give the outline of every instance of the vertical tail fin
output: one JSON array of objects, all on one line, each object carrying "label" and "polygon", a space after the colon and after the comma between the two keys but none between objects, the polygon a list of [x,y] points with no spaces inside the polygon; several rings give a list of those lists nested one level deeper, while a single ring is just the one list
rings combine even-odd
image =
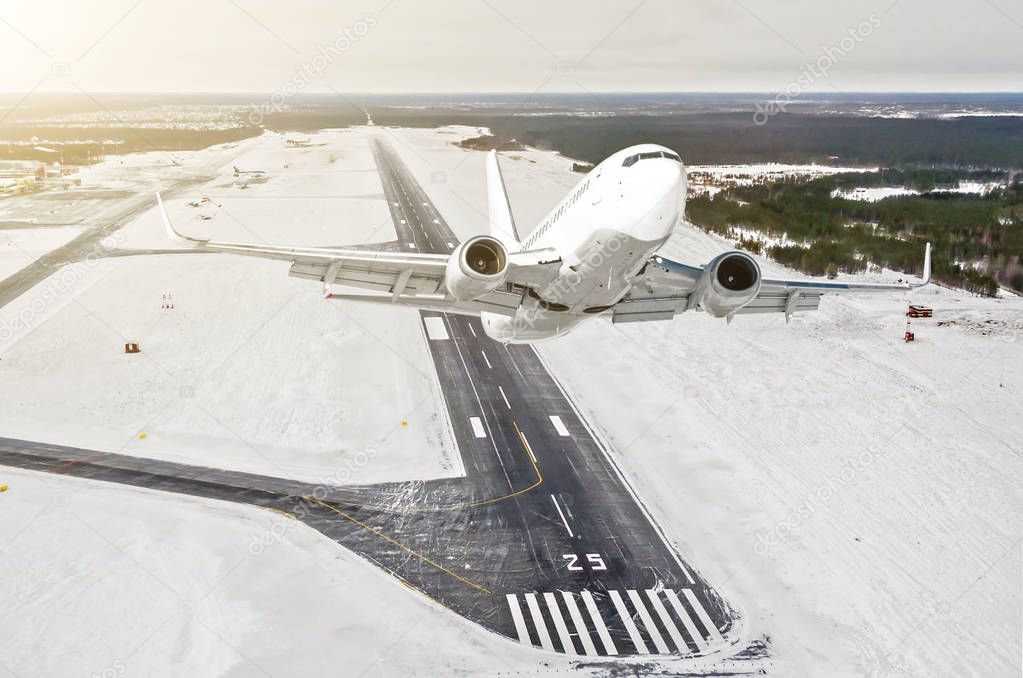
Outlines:
[{"label": "vertical tail fin", "polygon": [[486,170],[489,228],[490,235],[500,241],[511,250],[517,248],[520,242],[500,168],[496,151],[491,150],[488,155],[486,163]]}]

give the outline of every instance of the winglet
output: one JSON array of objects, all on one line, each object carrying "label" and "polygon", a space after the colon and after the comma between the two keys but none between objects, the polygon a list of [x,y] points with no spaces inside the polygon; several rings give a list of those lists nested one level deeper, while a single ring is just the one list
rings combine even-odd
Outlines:
[{"label": "winglet", "polygon": [[511,249],[517,249],[520,239],[518,235],[503,179],[496,151],[492,149],[488,154],[486,165],[486,174],[490,235],[498,239]]},{"label": "winglet", "polygon": [[931,250],[931,243],[926,243],[924,267],[922,279],[921,283],[914,285],[914,287],[922,287],[927,285],[930,283],[932,275]]},{"label": "winglet", "polygon": [[181,234],[174,229],[172,225],[161,197],[159,191],[156,195],[158,204],[167,236],[173,241],[182,244],[193,245],[206,243],[207,240],[192,238]]}]

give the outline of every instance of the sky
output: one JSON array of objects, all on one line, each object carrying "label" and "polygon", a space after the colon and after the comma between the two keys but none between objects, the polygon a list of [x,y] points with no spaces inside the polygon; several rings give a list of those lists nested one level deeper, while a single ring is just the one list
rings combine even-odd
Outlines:
[{"label": "sky", "polygon": [[1005,0],[848,0],[841,3],[801,0],[355,0],[328,2],[264,0],[75,0],[0,0],[0,90],[11,92],[279,92],[552,92],[657,91],[853,92],[862,91],[1023,91],[1023,5]]}]

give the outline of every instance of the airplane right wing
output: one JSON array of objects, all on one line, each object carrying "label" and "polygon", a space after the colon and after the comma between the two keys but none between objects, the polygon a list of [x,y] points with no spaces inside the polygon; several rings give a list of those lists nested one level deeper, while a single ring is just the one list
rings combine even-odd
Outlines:
[{"label": "airplane right wing", "polygon": [[672,260],[660,254],[655,254],[648,263],[639,279],[627,296],[614,307],[613,319],[615,323],[666,320],[688,310],[703,310],[731,321],[735,315],[776,312],[783,313],[787,321],[795,312],[816,310],[824,294],[865,294],[912,290],[929,284],[931,279],[931,246],[928,242],[925,251],[922,282],[893,284],[760,278],[760,268],[748,254],[735,251],[721,254],[705,267],[694,266]]},{"label": "airplane right wing", "polygon": [[[522,294],[496,289],[471,300],[457,299],[449,294],[446,283],[446,273],[451,255],[335,248],[299,247],[209,240],[183,235],[174,229],[159,193],[157,199],[166,232],[170,239],[198,250],[213,251],[255,257],[291,261],[290,276],[323,282],[325,298],[403,305],[432,310],[475,315],[482,311],[513,315],[521,302]],[[507,282],[529,287],[540,285],[556,276],[561,263],[560,257],[552,249],[509,254]],[[335,293],[334,285],[363,288],[376,294]]]}]

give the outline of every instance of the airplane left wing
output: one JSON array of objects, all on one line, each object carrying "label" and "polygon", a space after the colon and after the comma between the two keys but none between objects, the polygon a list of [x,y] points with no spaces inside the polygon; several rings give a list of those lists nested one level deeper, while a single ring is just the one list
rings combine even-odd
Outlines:
[{"label": "airplane left wing", "polygon": [[[169,238],[198,250],[213,251],[255,257],[291,261],[290,276],[323,282],[325,298],[395,304],[455,313],[474,314],[484,310],[512,316],[523,298],[520,293],[495,290],[470,301],[455,299],[448,292],[445,281],[450,255],[337,248],[298,247],[209,240],[183,235],[174,229],[159,193],[157,199],[166,232]],[[536,286],[556,277],[561,260],[552,250],[508,254],[508,282],[526,286]],[[354,287],[370,290],[376,294],[334,293],[333,285]]]},{"label": "airplane left wing", "polygon": [[[613,321],[617,323],[669,319],[686,310],[707,310],[730,321],[735,315],[776,312],[784,313],[787,321],[794,312],[816,310],[824,294],[874,293],[911,290],[929,284],[931,277],[931,245],[927,243],[922,280],[918,283],[888,284],[759,278],[759,265],[743,252],[723,253],[704,268],[674,261],[659,254],[653,256],[629,294],[613,308]],[[721,266],[733,266],[731,271],[723,272]],[[744,293],[743,284],[746,279],[750,284]]]}]

